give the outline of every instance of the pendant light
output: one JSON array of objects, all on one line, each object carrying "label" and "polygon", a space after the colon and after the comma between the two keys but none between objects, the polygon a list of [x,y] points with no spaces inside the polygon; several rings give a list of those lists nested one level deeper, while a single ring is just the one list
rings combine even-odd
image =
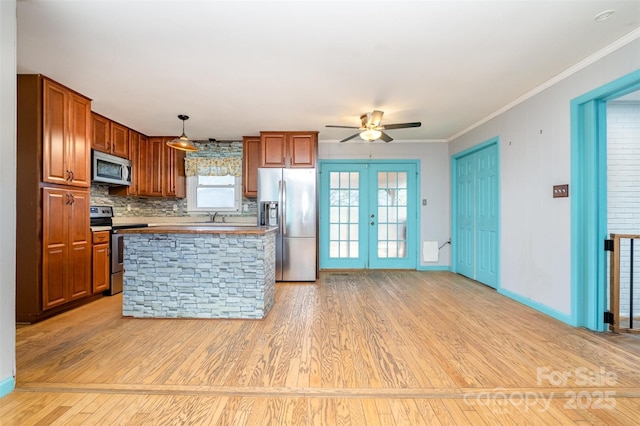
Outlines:
[{"label": "pendant light", "polygon": [[188,139],[185,133],[184,126],[184,122],[190,118],[186,115],[178,115],[178,117],[183,123],[183,129],[182,134],[179,138],[168,141],[167,144],[169,147],[180,150],[191,152],[198,151],[198,148],[194,145],[192,141]]}]

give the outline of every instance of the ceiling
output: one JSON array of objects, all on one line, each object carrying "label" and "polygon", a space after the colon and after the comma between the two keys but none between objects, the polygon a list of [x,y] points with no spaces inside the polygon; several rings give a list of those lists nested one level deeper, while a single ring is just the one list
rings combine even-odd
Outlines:
[{"label": "ceiling", "polygon": [[[264,130],[318,130],[320,141],[340,140],[354,133],[348,129],[326,129],[326,124],[359,126],[359,115],[377,108],[385,112],[382,123],[421,121],[423,127],[388,131],[395,140],[427,141],[447,140],[620,39],[640,37],[640,1],[338,1],[122,1],[17,0],[18,33],[17,54],[18,73],[41,73],[93,99],[93,110],[148,135],[181,134],[182,126],[177,114],[187,114],[186,133],[192,139],[235,139]],[[616,11],[609,19],[597,23],[593,17],[608,8]]]}]

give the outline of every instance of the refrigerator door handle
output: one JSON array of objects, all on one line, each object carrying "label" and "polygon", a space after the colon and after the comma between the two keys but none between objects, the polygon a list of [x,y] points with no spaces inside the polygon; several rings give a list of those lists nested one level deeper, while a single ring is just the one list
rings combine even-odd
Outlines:
[{"label": "refrigerator door handle", "polygon": [[282,210],[281,208],[282,214],[282,236],[287,235],[287,231],[286,210],[286,180],[282,180],[281,183],[282,184],[281,188],[281,192]]}]

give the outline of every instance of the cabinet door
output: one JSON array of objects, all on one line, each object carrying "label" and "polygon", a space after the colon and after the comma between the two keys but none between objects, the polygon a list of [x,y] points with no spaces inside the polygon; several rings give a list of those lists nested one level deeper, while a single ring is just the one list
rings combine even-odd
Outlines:
[{"label": "cabinet door", "polygon": [[114,155],[125,158],[129,158],[129,129],[126,127],[114,122],[111,122],[111,135],[110,139],[111,145],[111,153]]},{"label": "cabinet door", "polygon": [[66,262],[68,247],[68,239],[66,233],[68,218],[66,209],[69,198],[66,190],[47,188],[43,188],[43,264],[42,279],[43,311],[67,302],[69,297],[66,285]]},{"label": "cabinet door", "polygon": [[286,167],[285,156],[286,158],[286,137],[285,133],[277,133],[261,132],[261,167]]},{"label": "cabinet door", "polygon": [[68,91],[63,87],[51,81],[44,79],[43,86],[43,181],[51,183],[67,184],[70,177],[69,169],[67,167],[67,122],[66,115],[68,112]]},{"label": "cabinet door", "polygon": [[294,168],[312,168],[316,166],[317,137],[317,133],[300,134],[296,133],[287,134],[288,149],[287,153],[289,158],[289,167]]},{"label": "cabinet door", "polygon": [[163,196],[168,197],[180,197],[182,198],[186,196],[186,181],[184,163],[185,155],[185,151],[173,149],[166,145],[166,142],[176,137],[165,137],[163,140],[163,159],[164,163],[163,170]]},{"label": "cabinet door", "polygon": [[140,165],[140,145],[141,135],[137,132],[130,130],[129,133],[129,158],[132,164],[132,168],[131,185],[127,189],[128,195],[138,195],[139,187]]},{"label": "cabinet door", "polygon": [[89,188],[91,180],[91,167],[90,163],[91,159],[90,144],[90,101],[71,92],[69,106],[69,132],[67,144],[67,148],[68,168],[70,172],[69,185]]},{"label": "cabinet door", "polygon": [[[129,159],[132,163],[131,172],[131,184],[128,186],[109,186],[109,195],[132,196],[143,195],[139,193],[140,189],[140,176],[145,175],[140,169],[141,165],[140,160],[140,142],[142,135],[134,130],[128,129],[129,137]],[[146,144],[146,137],[144,137],[145,142]]]},{"label": "cabinet door", "polygon": [[[163,196],[162,186],[163,188],[163,152],[165,143],[162,137],[151,137],[147,139],[146,146],[146,158],[144,158],[145,166],[142,170],[146,174],[142,179],[146,181],[145,184],[148,192],[143,195],[154,196]],[[140,161],[143,162],[142,151]]]},{"label": "cabinet door", "polygon": [[242,162],[243,170],[243,177],[242,181],[243,189],[243,196],[248,197],[257,197],[257,171],[261,164],[260,151],[260,137],[243,137],[243,158]]},{"label": "cabinet door", "polygon": [[102,151],[100,152],[110,153],[109,139],[110,137],[110,120],[102,116],[92,112],[91,116],[92,126],[91,147],[95,150]]},{"label": "cabinet door", "polygon": [[90,198],[88,190],[68,190],[70,202],[67,206],[68,216],[68,222],[67,233],[69,241],[68,261],[67,265],[68,271],[68,275],[69,299],[74,299],[86,296],[90,293],[91,283],[91,237],[89,219]]},{"label": "cabinet door", "polygon": [[93,293],[99,293],[108,290],[110,285],[110,269],[109,244],[98,244],[93,246],[93,275],[92,286]]}]

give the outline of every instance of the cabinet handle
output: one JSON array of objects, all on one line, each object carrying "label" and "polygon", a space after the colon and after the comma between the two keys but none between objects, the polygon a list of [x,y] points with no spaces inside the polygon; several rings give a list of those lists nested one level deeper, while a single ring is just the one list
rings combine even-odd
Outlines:
[{"label": "cabinet handle", "polygon": [[70,179],[68,180],[73,181],[75,178],[74,173],[73,171],[69,171],[70,175]]},{"label": "cabinet handle", "polygon": [[68,181],[70,180],[71,176],[71,171],[67,169],[66,172],[66,176],[65,180]]},{"label": "cabinet handle", "polygon": [[68,194],[70,198],[70,200],[69,204],[72,205],[74,204],[75,200],[75,198],[73,194]]}]

